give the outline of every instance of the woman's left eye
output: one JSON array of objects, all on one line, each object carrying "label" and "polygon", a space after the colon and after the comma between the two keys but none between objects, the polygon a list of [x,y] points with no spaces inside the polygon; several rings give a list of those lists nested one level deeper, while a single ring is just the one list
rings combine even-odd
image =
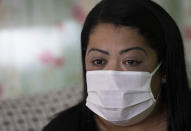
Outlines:
[{"label": "woman's left eye", "polygon": [[130,60],[126,60],[122,62],[124,64],[130,66],[136,66],[140,64],[141,62],[142,61]]}]

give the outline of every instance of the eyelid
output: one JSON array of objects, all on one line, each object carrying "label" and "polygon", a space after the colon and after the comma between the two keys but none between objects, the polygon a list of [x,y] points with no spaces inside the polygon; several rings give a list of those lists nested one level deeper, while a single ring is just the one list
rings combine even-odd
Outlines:
[{"label": "eyelid", "polygon": [[135,56],[129,56],[124,58],[123,57],[122,61],[129,60],[141,61],[145,60],[141,57],[142,58]]},{"label": "eyelid", "polygon": [[105,61],[105,58],[101,57],[93,57],[89,59],[93,60],[102,59],[103,60],[104,59]]},{"label": "eyelid", "polygon": [[126,55],[122,57],[122,60],[130,60],[143,61],[146,57],[142,55],[134,54],[128,54],[130,55]]}]

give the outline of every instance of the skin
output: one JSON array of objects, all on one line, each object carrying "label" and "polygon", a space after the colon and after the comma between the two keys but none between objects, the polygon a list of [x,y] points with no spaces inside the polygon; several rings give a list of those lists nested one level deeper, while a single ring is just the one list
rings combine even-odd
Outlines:
[{"label": "skin", "polygon": [[[139,33],[137,29],[131,27],[123,26],[116,26],[107,23],[103,23],[96,26],[89,36],[89,41],[85,57],[86,71],[97,70],[105,70],[128,71],[137,71],[152,72],[156,67],[159,64],[157,56],[156,51],[150,48],[148,43],[143,36]],[[165,113],[161,111],[160,106],[160,101],[158,97],[163,79],[160,70],[152,77],[151,88],[155,98],[157,99],[157,105],[151,115],[139,123],[130,126],[124,127],[115,125],[111,123],[96,115],[95,118],[100,131],[141,131],[145,130],[150,131],[166,131],[166,126]]]}]

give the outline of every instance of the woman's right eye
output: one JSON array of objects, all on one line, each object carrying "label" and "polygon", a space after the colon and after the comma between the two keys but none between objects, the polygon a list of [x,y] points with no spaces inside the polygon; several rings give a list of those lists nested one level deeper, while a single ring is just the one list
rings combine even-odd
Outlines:
[{"label": "woman's right eye", "polygon": [[106,60],[102,59],[95,59],[91,61],[92,64],[96,66],[101,66],[106,64]]}]

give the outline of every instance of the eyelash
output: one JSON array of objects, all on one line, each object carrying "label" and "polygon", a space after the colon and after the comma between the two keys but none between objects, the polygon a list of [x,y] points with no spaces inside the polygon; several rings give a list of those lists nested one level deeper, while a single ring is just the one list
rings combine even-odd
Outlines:
[{"label": "eyelash", "polygon": [[[101,59],[95,59],[91,61],[92,64],[98,66],[104,65],[108,62],[106,60],[99,58]],[[95,62],[99,62],[97,61],[101,62],[99,61],[103,62],[105,63],[100,64]]]},{"label": "eyelash", "polygon": [[131,60],[126,60],[122,62],[124,65],[131,66],[137,66],[141,64],[142,62],[143,61]]},{"label": "eyelash", "polygon": [[[143,61],[133,60],[125,60],[121,63],[127,66],[135,67],[136,66],[140,65],[142,62]],[[96,59],[95,59],[90,62],[95,66],[103,66],[107,64],[107,61],[105,59],[100,58]]]}]

